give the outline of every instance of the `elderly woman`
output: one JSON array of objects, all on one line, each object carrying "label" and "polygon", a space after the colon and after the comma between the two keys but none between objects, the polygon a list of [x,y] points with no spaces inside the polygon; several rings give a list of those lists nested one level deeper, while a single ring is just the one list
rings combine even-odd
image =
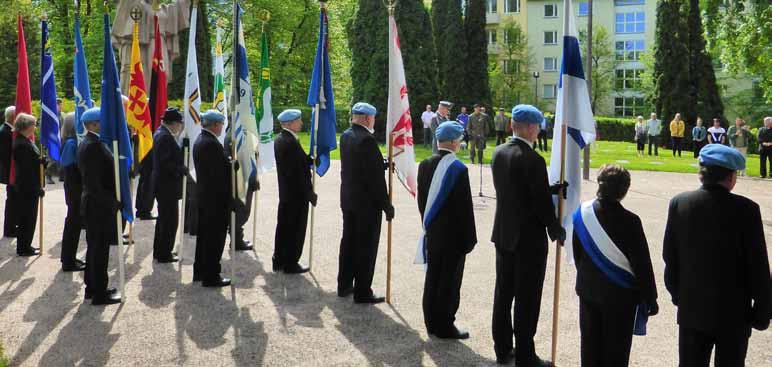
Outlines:
[{"label": "elderly woman", "polygon": [[86,263],[76,259],[76,255],[82,226],[81,207],[82,182],[81,173],[77,165],[77,154],[78,144],[75,126],[75,113],[68,113],[63,118],[61,133],[61,140],[63,144],[60,166],[61,164],[64,182],[65,200],[68,208],[62,238],[61,262],[63,272],[83,271]]},{"label": "elderly woman", "polygon": [[637,153],[638,157],[642,157],[644,155],[644,151],[646,140],[647,128],[645,124],[642,116],[638,116],[636,120],[635,129],[635,133],[634,138],[637,144]]},{"label": "elderly woman", "polygon": [[581,365],[596,367],[616,367],[628,365],[633,334],[645,336],[645,324],[647,317],[655,315],[658,311],[656,288],[648,246],[639,217],[623,207],[620,202],[626,196],[630,183],[630,173],[620,166],[608,165],[601,168],[597,176],[598,186],[597,199],[583,203],[573,216],[574,222],[573,248],[577,270],[576,291],[580,299]]},{"label": "elderly woman", "polygon": [[17,136],[13,144],[13,157],[15,168],[15,185],[17,192],[18,227],[17,232],[17,255],[22,256],[35,256],[39,254],[39,250],[31,246],[32,241],[36,227],[38,205],[39,199],[45,195],[41,183],[41,165],[43,161],[40,151],[33,143],[36,125],[36,118],[26,113],[19,113],[15,120],[15,129]]}]

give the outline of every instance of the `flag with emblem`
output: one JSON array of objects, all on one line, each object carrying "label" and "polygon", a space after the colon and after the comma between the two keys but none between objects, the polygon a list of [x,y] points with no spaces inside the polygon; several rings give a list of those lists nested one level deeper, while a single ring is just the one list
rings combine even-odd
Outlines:
[{"label": "flag with emblem", "polygon": [[275,164],[273,129],[273,116],[271,104],[271,72],[269,62],[269,50],[266,32],[262,32],[261,38],[261,61],[257,110],[256,115],[256,119],[258,123],[259,138],[258,167],[260,173],[267,172],[274,168]]},{"label": "flag with emblem", "polygon": [[228,125],[228,114],[227,101],[225,92],[224,65],[222,41],[222,34],[223,30],[218,25],[216,32],[215,57],[214,62],[214,94],[213,108],[222,113],[225,117],[223,132],[219,138],[220,141],[223,142]]},{"label": "flag with emblem", "polygon": [[154,52],[152,60],[152,64],[149,104],[150,102],[150,113],[153,133],[160,125],[161,118],[168,106],[167,91],[167,77],[165,69],[165,62],[163,58],[163,51],[162,39],[159,28],[158,17],[154,15]]},{"label": "flag with emblem", "polygon": [[76,130],[79,137],[85,135],[85,129],[80,120],[81,115],[87,110],[93,107],[93,103],[90,91],[90,86],[87,63],[81,35],[80,19],[79,12],[76,11],[74,23],[75,52],[73,73],[74,71],[74,99],[76,119]]},{"label": "flag with emblem", "polygon": [[[184,117],[185,135],[189,142],[195,142],[201,132],[201,126],[200,109],[201,101],[199,85],[199,79],[197,63],[196,42],[197,16],[197,6],[193,5],[189,33],[187,63],[184,106]],[[190,163],[189,168],[192,177],[196,178],[195,166]],[[189,149],[190,161],[192,163],[192,149]]]},{"label": "flag with emblem", "polygon": [[320,13],[320,24],[317,48],[309,91],[307,100],[307,104],[315,109],[314,113],[318,113],[318,124],[315,116],[312,117],[310,151],[311,155],[317,158],[319,163],[316,169],[318,175],[323,176],[330,167],[330,152],[337,148],[336,121],[336,114],[330,68],[329,55],[330,44],[329,39],[329,27],[326,7],[322,7]]},{"label": "flag with emblem", "polygon": [[149,110],[148,99],[144,77],[144,70],[141,61],[138,36],[139,34],[139,24],[135,22],[133,28],[133,36],[131,54],[131,60],[130,79],[128,96],[129,100],[127,111],[127,121],[129,125],[133,127],[137,134],[138,139],[137,146],[138,159],[140,162],[145,159],[152,148],[153,142],[153,138],[152,123]]},{"label": "flag with emblem", "polygon": [[49,47],[49,32],[47,20],[42,20],[41,25],[41,39],[42,43],[41,56],[41,129],[40,133],[41,139],[41,144],[46,147],[49,157],[53,160],[58,162],[60,159],[60,151],[61,147],[59,135],[59,113],[57,103],[57,94],[54,74],[53,59]]}]

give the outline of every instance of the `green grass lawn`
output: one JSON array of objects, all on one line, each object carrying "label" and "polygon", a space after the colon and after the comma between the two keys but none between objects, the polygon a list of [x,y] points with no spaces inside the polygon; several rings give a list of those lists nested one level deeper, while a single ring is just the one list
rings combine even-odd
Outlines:
[{"label": "green grass lawn", "polygon": [[[650,156],[638,157],[635,143],[600,141],[591,145],[590,167],[596,168],[608,163],[619,164],[630,170],[690,173],[696,173],[698,169],[698,164],[691,151],[682,151],[682,157],[672,157],[672,150],[660,148],[658,157]],[[759,155],[748,156],[746,176],[759,177]],[[419,162],[431,155],[431,149],[426,148],[422,145],[417,145],[415,149],[416,153],[416,161]],[[487,144],[488,148],[484,152],[484,163],[489,163],[495,147],[495,139],[490,139]],[[307,151],[310,138],[308,133],[301,133],[299,136],[302,144]],[[470,164],[469,150],[458,152],[459,157],[466,163]],[[549,165],[550,152],[540,152]],[[335,150],[331,154],[332,159],[339,159],[339,150]],[[386,156],[386,146],[382,145],[381,150]],[[553,140],[549,140],[550,145]]]},{"label": "green grass lawn", "polygon": [[4,352],[2,345],[1,343],[0,345],[0,367],[5,367],[9,366],[9,362],[7,358],[5,357]]}]

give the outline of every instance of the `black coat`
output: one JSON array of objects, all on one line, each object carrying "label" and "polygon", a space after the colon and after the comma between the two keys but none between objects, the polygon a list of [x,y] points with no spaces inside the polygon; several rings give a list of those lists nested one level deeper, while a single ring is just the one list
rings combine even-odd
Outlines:
[{"label": "black coat", "polygon": [[276,161],[280,201],[301,201],[310,202],[313,195],[313,188],[311,182],[311,177],[310,162],[301,145],[294,135],[286,130],[282,130],[278,135],[274,143],[274,151]]},{"label": "black coat", "polygon": [[78,148],[78,164],[82,177],[83,192],[82,193],[82,207],[82,211],[101,210],[113,212],[118,208],[115,190],[115,174],[114,162],[112,154],[107,148],[99,139],[98,135],[91,133],[87,133]]},{"label": "black coat", "polygon": [[665,263],[665,284],[678,310],[678,322],[680,326],[708,331],[733,330],[749,326],[752,321],[767,321],[772,316],[770,270],[759,206],[749,199],[731,193],[721,185],[705,185],[698,190],[677,195],[670,202],[663,246],[663,256]]},{"label": "black coat", "polygon": [[615,201],[611,202],[598,200],[593,205],[598,221],[614,243],[629,261],[635,276],[635,283],[632,289],[625,289],[611,282],[605,274],[593,263],[592,259],[588,257],[578,236],[574,232],[573,241],[574,257],[577,269],[576,291],[578,296],[596,304],[613,305],[619,304],[634,305],[644,302],[649,305],[653,305],[657,298],[657,292],[648,245],[643,229],[641,220],[638,216],[624,208],[620,203]]},{"label": "black coat", "polygon": [[5,123],[0,126],[0,183],[8,185],[9,183],[11,160],[11,155],[13,147],[12,145],[13,139],[12,134],[13,134],[11,126]]},{"label": "black coat", "polygon": [[546,244],[547,238],[545,228],[558,222],[549,188],[545,161],[530,145],[518,139],[513,139],[509,142],[498,146],[494,152],[491,165],[497,201],[493,231],[491,240],[499,251],[514,252],[520,243],[530,244],[536,242]]},{"label": "black coat", "polygon": [[23,136],[18,135],[13,144],[13,158],[16,172],[15,179],[15,185],[18,195],[23,198],[35,198],[39,196],[41,191],[41,157],[40,150],[28,139]]},{"label": "black coat", "polygon": [[228,156],[223,146],[215,136],[207,130],[203,130],[193,146],[193,155],[197,178],[197,199],[199,208],[207,209],[222,210],[226,211],[232,200],[232,194],[231,167]]},{"label": "black coat", "polygon": [[188,170],[184,167],[183,152],[172,134],[165,126],[161,126],[154,134],[154,139],[152,152],[153,166],[152,177],[154,193],[157,198],[178,199],[182,198],[182,180]]},{"label": "black coat", "polygon": [[341,175],[340,204],[343,210],[357,211],[374,210],[381,211],[390,206],[384,173],[385,169],[383,158],[374,136],[365,127],[354,124],[340,136]]},{"label": "black coat", "polygon": [[[426,237],[428,251],[445,251],[460,254],[466,254],[471,252],[477,242],[475,221],[468,172],[465,168],[452,189],[444,205],[437,214],[427,230]],[[418,187],[417,200],[422,219],[425,213],[429,190],[434,173],[441,159],[450,152],[440,150],[438,154],[433,155],[420,163],[418,171]]]}]

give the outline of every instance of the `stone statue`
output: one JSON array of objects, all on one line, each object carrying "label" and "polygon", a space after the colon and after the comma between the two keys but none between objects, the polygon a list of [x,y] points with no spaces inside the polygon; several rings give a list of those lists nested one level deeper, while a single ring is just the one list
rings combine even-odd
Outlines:
[{"label": "stone statue", "polygon": [[172,70],[172,61],[180,55],[179,36],[181,32],[189,27],[190,5],[190,0],[174,0],[167,4],[161,5],[157,13],[153,9],[152,0],[113,0],[118,3],[112,30],[112,41],[114,46],[119,52],[121,66],[120,77],[122,92],[127,95],[131,63],[131,50],[134,21],[131,16],[132,10],[136,7],[142,14],[139,24],[139,37],[140,51],[146,85],[150,88],[152,65],[152,59],[154,48],[154,13],[158,16],[159,29],[162,37],[163,53],[167,76],[167,81],[171,81],[173,77]]}]

